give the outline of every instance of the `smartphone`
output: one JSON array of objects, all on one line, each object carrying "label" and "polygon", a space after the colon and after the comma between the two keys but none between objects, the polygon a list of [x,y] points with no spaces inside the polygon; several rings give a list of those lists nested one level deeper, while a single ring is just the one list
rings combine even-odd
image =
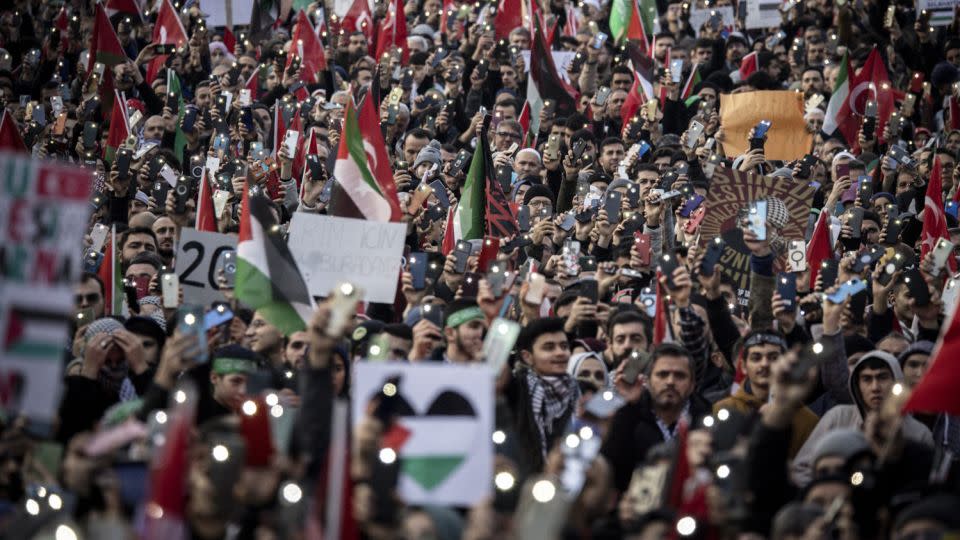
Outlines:
[{"label": "smartphone", "polygon": [[237,268],[236,251],[228,249],[221,252],[215,263],[215,274],[218,279],[221,275],[225,279],[224,287],[230,289],[234,287]]},{"label": "smartphone", "polygon": [[605,86],[601,86],[597,91],[595,97],[595,104],[599,106],[604,106],[611,92],[611,88]]},{"label": "smartphone", "polygon": [[493,237],[485,237],[482,242],[482,246],[478,261],[478,270],[484,273],[489,271],[490,265],[496,261],[500,246],[499,238]]},{"label": "smartphone", "polygon": [[899,242],[902,226],[902,221],[899,216],[888,212],[887,220],[884,229],[884,244],[889,245],[895,245]]},{"label": "smartphone", "polygon": [[578,165],[582,160],[584,153],[586,149],[586,142],[583,138],[573,144],[572,153],[572,160],[574,165]]},{"label": "smartphone", "polygon": [[179,115],[179,95],[175,92],[169,92],[166,97],[166,101],[165,103],[166,107],[170,109],[173,116],[175,117]]},{"label": "smartphone", "polygon": [[757,239],[762,241],[767,239],[767,226],[766,228],[767,208],[768,204],[766,200],[753,201],[749,206],[747,217],[747,227],[756,235]]},{"label": "smartphone", "polygon": [[88,121],[84,123],[82,135],[82,144],[84,149],[89,150],[94,148],[98,137],[99,126],[97,123]]},{"label": "smartphone", "polygon": [[518,227],[521,232],[526,232],[530,231],[531,227],[530,214],[530,207],[527,205],[521,205],[518,210],[517,215]]},{"label": "smartphone", "polygon": [[856,241],[856,245],[851,248],[851,251],[858,247],[862,236],[861,232],[864,216],[864,209],[859,207],[853,207],[847,210],[848,219],[847,220],[847,224],[851,229],[851,239]]},{"label": "smartphone", "polygon": [[470,242],[461,240],[457,242],[454,252],[455,262],[455,272],[461,274],[466,272],[468,264],[468,259],[472,252],[472,247]]},{"label": "smartphone", "polygon": [[560,160],[560,134],[551,134],[544,149],[544,156],[551,161],[556,161]]},{"label": "smartphone", "polygon": [[683,59],[676,59],[670,61],[670,71],[672,82],[678,84],[681,82],[682,72],[684,62]]},{"label": "smartphone", "polygon": [[819,274],[821,279],[822,290],[826,290],[834,286],[838,278],[839,266],[839,260],[830,258],[821,262],[821,266]]},{"label": "smartphone", "polygon": [[934,270],[937,275],[944,269],[954,249],[954,244],[945,238],[939,238],[933,250],[933,264]]},{"label": "smartphone", "polygon": [[408,270],[411,274],[412,278],[412,285],[415,290],[422,290],[426,288],[427,254],[422,252],[415,252],[410,254],[408,261]]},{"label": "smartphone", "polygon": [[184,176],[180,176],[174,188],[174,196],[175,210],[177,214],[184,214],[186,211],[186,205],[191,195],[192,190],[190,180]]},{"label": "smartphone", "polygon": [[165,273],[161,275],[161,284],[163,307],[166,308],[176,308],[179,304],[179,278],[177,274],[173,273]]},{"label": "smartphone", "polygon": [[864,117],[862,123],[862,130],[865,140],[871,140],[874,138],[877,123],[878,107],[876,100],[868,100],[864,107]]},{"label": "smartphone", "polygon": [[521,329],[520,325],[515,322],[505,319],[497,318],[492,323],[483,343],[482,356],[486,358],[486,363],[492,367],[494,373],[498,373],[507,362],[512,352]]},{"label": "smartphone", "polygon": [[500,263],[495,262],[489,265],[489,270],[486,274],[485,278],[491,290],[491,292],[495,298],[500,298],[503,294],[507,279],[508,273],[504,265]]},{"label": "smartphone", "polygon": [[610,191],[606,196],[604,203],[604,208],[607,214],[607,219],[610,224],[615,224],[619,223],[621,216],[622,194],[617,191]]},{"label": "smartphone", "polygon": [[699,268],[700,274],[704,276],[713,276],[716,266],[719,262],[724,250],[725,243],[721,237],[715,237],[712,241],[708,242],[706,247],[706,251]]},{"label": "smartphone", "polygon": [[832,294],[827,295],[827,297],[833,304],[839,304],[845,301],[854,295],[866,290],[866,281],[855,278],[842,283]]},{"label": "smartphone", "polygon": [[873,178],[869,175],[860,175],[858,178],[857,196],[862,208],[870,208],[870,200],[874,193],[873,184]]},{"label": "smartphone", "polygon": [[651,262],[651,238],[649,234],[637,232],[634,235],[636,250],[641,264],[646,267],[650,266]]},{"label": "smartphone", "polygon": [[687,134],[687,138],[684,145],[689,149],[693,149],[696,148],[698,142],[705,128],[703,124],[696,120],[690,122]]},{"label": "smartphone", "polygon": [[284,139],[284,144],[286,148],[286,151],[289,157],[292,158],[296,155],[297,145],[300,135],[298,131],[288,129],[285,134]]},{"label": "smartphone", "polygon": [[797,277],[795,273],[789,272],[779,273],[777,280],[777,292],[786,305],[787,309],[792,312],[796,307],[797,291]]},{"label": "smartphone", "polygon": [[573,213],[568,212],[563,215],[563,220],[558,227],[565,232],[569,233],[574,227],[576,223],[576,219]]},{"label": "smartphone", "polygon": [[672,289],[676,286],[673,281],[673,273],[679,266],[679,262],[675,254],[667,253],[661,256],[659,262],[659,270],[663,276],[667,278],[668,288]]},{"label": "smartphone", "polygon": [[754,135],[750,140],[750,149],[763,149],[766,136],[772,124],[772,122],[768,120],[762,120],[755,126]]},{"label": "smartphone", "polygon": [[696,194],[685,201],[681,207],[680,212],[681,217],[689,218],[694,210],[698,209],[704,201],[705,197],[701,195]]},{"label": "smartphone", "polygon": [[806,246],[804,240],[791,240],[788,245],[788,264],[791,272],[802,272],[807,269],[806,254]]},{"label": "smartphone", "polygon": [[528,276],[528,289],[524,299],[528,303],[537,305],[541,305],[544,298],[546,283],[546,279],[544,275],[532,271]]},{"label": "smartphone", "polygon": [[200,363],[207,363],[208,357],[206,335],[206,331],[203,323],[205,315],[202,306],[188,305],[178,308],[177,321],[177,328],[182,335],[196,335],[199,346],[194,357],[195,362]]}]

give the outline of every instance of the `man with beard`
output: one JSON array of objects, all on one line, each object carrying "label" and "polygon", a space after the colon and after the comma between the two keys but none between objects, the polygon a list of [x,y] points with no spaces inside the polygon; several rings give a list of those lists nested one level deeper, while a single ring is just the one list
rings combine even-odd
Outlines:
[{"label": "man with beard", "polygon": [[[739,360],[746,377],[736,393],[715,403],[713,407],[714,414],[722,409],[733,410],[747,415],[759,412],[760,408],[769,401],[771,385],[771,369],[781,354],[787,350],[786,341],[778,334],[771,331],[754,331],[744,339],[743,352]],[[806,406],[802,406],[795,412],[792,422],[790,452],[790,457],[795,456],[815,426],[818,420],[817,416]]]},{"label": "man with beard", "polygon": [[156,237],[158,244],[158,253],[166,266],[172,268],[175,255],[175,251],[178,241],[177,227],[169,216],[160,216],[153,224],[152,229]]},{"label": "man with beard", "polygon": [[120,247],[121,265],[124,270],[130,265],[132,260],[139,254],[145,252],[157,253],[157,240],[155,234],[151,229],[143,227],[132,227],[122,233],[119,241]]},{"label": "man with beard", "polygon": [[639,312],[631,309],[616,314],[611,317],[607,325],[608,346],[604,352],[604,359],[609,369],[613,370],[634,351],[647,351],[649,346],[651,330],[649,320]]},{"label": "man with beard", "polygon": [[283,369],[284,349],[284,336],[282,332],[265,318],[261,311],[256,311],[252,320],[245,334],[246,342],[250,349],[268,361],[271,366],[277,369]]},{"label": "man with beard", "polygon": [[681,419],[697,426],[702,418],[710,413],[710,404],[695,393],[695,372],[694,359],[686,349],[673,343],[663,343],[654,349],[644,374],[633,381],[625,380],[623,364],[614,372],[614,384],[627,403],[614,414],[601,452],[612,465],[618,489],[622,492],[627,490],[634,468],[643,461],[649,449],[658,444],[672,440],[676,437]]},{"label": "man with beard", "polygon": [[435,324],[425,318],[417,322],[412,331],[413,345],[410,354],[410,361],[434,361],[459,364],[479,361],[484,338],[488,325],[485,317],[474,298],[462,298],[453,301],[446,307],[442,335],[446,344],[433,349],[435,343],[439,341],[441,336],[439,329]]}]

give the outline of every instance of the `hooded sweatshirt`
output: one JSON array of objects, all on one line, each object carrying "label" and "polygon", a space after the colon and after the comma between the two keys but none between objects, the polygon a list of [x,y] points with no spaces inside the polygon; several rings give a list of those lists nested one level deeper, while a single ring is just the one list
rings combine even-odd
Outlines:
[{"label": "hooded sweatshirt", "polygon": [[[829,410],[821,419],[793,461],[791,471],[794,482],[800,486],[805,486],[811,481],[815,450],[820,439],[830,431],[840,428],[851,428],[862,430],[866,408],[858,386],[859,373],[869,359],[881,359],[889,366],[896,382],[904,383],[903,373],[895,356],[882,351],[872,351],[859,359],[852,369],[848,385],[854,404],[848,405],[838,405]],[[909,415],[904,418],[902,430],[905,439],[933,447],[933,440],[929,429]]]}]

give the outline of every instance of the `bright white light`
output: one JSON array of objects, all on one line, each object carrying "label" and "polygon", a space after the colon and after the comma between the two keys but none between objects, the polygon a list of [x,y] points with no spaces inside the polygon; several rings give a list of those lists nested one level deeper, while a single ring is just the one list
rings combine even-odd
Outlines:
[{"label": "bright white light", "polygon": [[855,471],[851,476],[850,482],[854,486],[858,486],[862,484],[864,479],[863,473],[859,471]]},{"label": "bright white light", "polygon": [[251,400],[249,400],[243,403],[242,408],[243,413],[249,416],[253,416],[257,411],[257,407],[256,403]]},{"label": "bright white light", "polygon": [[285,501],[291,504],[295,504],[299,502],[302,497],[302,490],[296,483],[290,482],[285,485],[282,489],[282,494]]},{"label": "bright white light", "polygon": [[717,414],[717,418],[721,421],[725,421],[730,418],[730,413],[727,409],[723,408],[725,409],[720,409]]},{"label": "bright white light", "polygon": [[175,393],[174,398],[177,403],[184,403],[186,400],[186,394],[183,390],[179,390]]},{"label": "bright white light", "polygon": [[720,465],[717,469],[716,474],[718,478],[722,479],[726,479],[730,474],[730,470],[729,466],[725,465]]},{"label": "bright white light", "polygon": [[36,500],[32,499],[28,499],[25,504],[26,511],[30,514],[34,516],[39,514],[40,508],[39,504]]},{"label": "bright white light", "polygon": [[593,430],[588,426],[583,426],[579,431],[579,437],[584,440],[588,440],[592,438],[594,434]]},{"label": "bright white light", "polygon": [[902,384],[900,383],[895,383],[892,389],[892,391],[893,395],[898,396],[902,394],[904,389]]},{"label": "bright white light", "polygon": [[381,462],[388,465],[394,463],[397,457],[396,453],[393,449],[389,448],[382,448],[379,453],[379,458]]},{"label": "bright white light", "polygon": [[507,472],[500,472],[495,475],[495,484],[498,489],[502,491],[507,491],[513,488],[515,484],[515,478],[511,473]]},{"label": "bright white light", "polygon": [[502,430],[497,430],[492,433],[492,439],[495,444],[499,445],[504,443],[506,439],[506,435]]},{"label": "bright white light", "polygon": [[184,323],[187,325],[192,326],[196,321],[196,317],[193,313],[189,313],[184,316]]},{"label": "bright white light", "polygon": [[823,344],[819,342],[816,342],[812,347],[814,354],[820,354],[823,352],[824,348]]},{"label": "bright white light", "polygon": [[384,385],[382,390],[384,395],[388,397],[393,397],[397,392],[397,388],[395,384],[389,382]]},{"label": "bright white light", "polygon": [[554,497],[556,493],[556,487],[550,480],[540,480],[533,485],[532,494],[535,500],[541,503],[546,503],[551,501]]},{"label": "bright white light", "polygon": [[77,540],[77,536],[73,529],[66,525],[62,524],[57,527],[55,534],[55,540]]},{"label": "bright white light", "polygon": [[63,502],[60,496],[56,494],[51,494],[48,500],[48,503],[53,510],[59,510],[63,507]]},{"label": "bright white light", "polygon": [[223,445],[216,445],[212,450],[212,455],[215,460],[219,462],[223,462],[229,459],[229,450]]},{"label": "bright white light", "polygon": [[283,407],[278,404],[271,407],[270,412],[271,415],[276,418],[280,418],[283,414]]},{"label": "bright white light", "polygon": [[265,401],[268,406],[272,407],[278,404],[279,400],[278,396],[274,393],[270,393],[265,397]]},{"label": "bright white light", "polygon": [[167,421],[167,414],[163,411],[158,411],[155,415],[155,419],[158,424],[165,424]]},{"label": "bright white light", "polygon": [[715,419],[711,416],[707,416],[703,418],[703,426],[709,428],[713,426],[715,422]]},{"label": "bright white light", "polygon": [[689,516],[679,519],[676,526],[677,532],[681,535],[686,536],[690,536],[695,532],[696,528],[696,523],[695,519]]},{"label": "bright white light", "polygon": [[41,486],[37,489],[37,493],[38,497],[42,498],[46,497],[47,492],[45,487]]},{"label": "bright white light", "polygon": [[370,347],[369,352],[370,350],[370,355],[375,356],[379,356],[381,353],[381,347],[375,344]]},{"label": "bright white light", "polygon": [[612,400],[614,395],[612,391],[607,390],[603,392],[602,396],[605,401],[608,401]]},{"label": "bright white light", "polygon": [[580,443],[580,438],[575,434],[568,434],[565,440],[565,444],[570,448],[577,448]]}]

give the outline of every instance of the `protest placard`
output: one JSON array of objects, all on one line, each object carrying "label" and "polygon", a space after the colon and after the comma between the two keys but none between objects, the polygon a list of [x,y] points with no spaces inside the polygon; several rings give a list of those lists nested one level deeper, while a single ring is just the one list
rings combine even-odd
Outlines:
[{"label": "protest placard", "polygon": [[355,381],[352,393],[352,417],[355,425],[364,420],[370,399],[381,394],[389,380],[395,380],[397,424],[409,432],[397,451],[401,464],[399,487],[400,497],[408,504],[436,504],[460,506],[470,506],[491,495],[493,468],[493,446],[491,442],[494,406],[493,371],[486,365],[460,366],[440,364],[369,363],[362,362],[355,365]]},{"label": "protest placard", "polygon": [[2,219],[0,253],[3,262],[0,277],[0,378],[0,406],[9,413],[18,413],[37,420],[48,420],[54,418],[61,391],[61,363],[64,352],[63,344],[67,342],[73,287],[80,275],[82,251],[77,249],[87,224],[90,208],[88,200],[93,180],[90,170],[33,160],[27,155],[4,154],[0,154],[0,168],[5,178],[0,189],[0,215]]},{"label": "protest placard", "polygon": [[782,17],[780,9],[783,4],[782,0],[747,0],[745,25],[748,30],[757,29],[762,29],[778,27],[782,21]]},{"label": "protest placard", "polygon": [[788,180],[737,171],[727,167],[718,167],[714,172],[707,198],[707,209],[700,231],[702,245],[719,236],[725,240],[725,247],[720,262],[723,271],[733,282],[738,290],[738,302],[743,306],[748,305],[750,285],[750,251],[744,243],[742,233],[738,223],[738,212],[752,202],[763,198],[780,200],[786,209],[788,215],[779,217],[785,225],[777,232],[772,224],[774,219],[768,220],[768,232],[771,236],[772,247],[777,255],[777,268],[785,268],[786,243],[790,240],[803,239],[815,189],[806,182]]},{"label": "protest placard", "polygon": [[917,13],[919,17],[920,11],[927,10],[930,14],[930,25],[936,27],[949,25],[954,21],[957,6],[960,5],[960,0],[918,0]]},{"label": "protest placard", "polygon": [[689,23],[698,38],[702,27],[715,13],[721,17],[721,27],[733,27],[735,24],[735,15],[733,6],[719,6],[721,7],[700,8],[694,7],[690,8]]},{"label": "protest placard", "polygon": [[791,91],[756,91],[737,94],[720,94],[720,113],[723,138],[722,142],[726,155],[738,155],[749,151],[748,132],[762,120],[769,120],[771,123],[764,149],[765,158],[772,160],[796,160],[811,151],[813,136],[807,129],[804,117],[804,99],[802,93]]},{"label": "protest placard", "polygon": [[246,25],[250,24],[253,11],[254,0],[205,0],[202,4],[202,10],[206,17],[206,25],[211,28],[216,27]]},{"label": "protest placard", "polygon": [[215,301],[222,301],[224,298],[218,287],[217,278],[217,262],[223,252],[231,250],[235,251],[237,246],[237,236],[210,232],[203,232],[190,228],[182,230],[176,257],[176,271],[184,293],[184,303],[189,304],[205,305]]},{"label": "protest placard", "polygon": [[399,278],[407,226],[402,223],[386,223],[297,212],[290,223],[288,244],[292,254],[307,283],[310,293],[315,296],[327,296],[338,283],[348,281],[364,290],[364,300],[371,302],[393,303]]}]

